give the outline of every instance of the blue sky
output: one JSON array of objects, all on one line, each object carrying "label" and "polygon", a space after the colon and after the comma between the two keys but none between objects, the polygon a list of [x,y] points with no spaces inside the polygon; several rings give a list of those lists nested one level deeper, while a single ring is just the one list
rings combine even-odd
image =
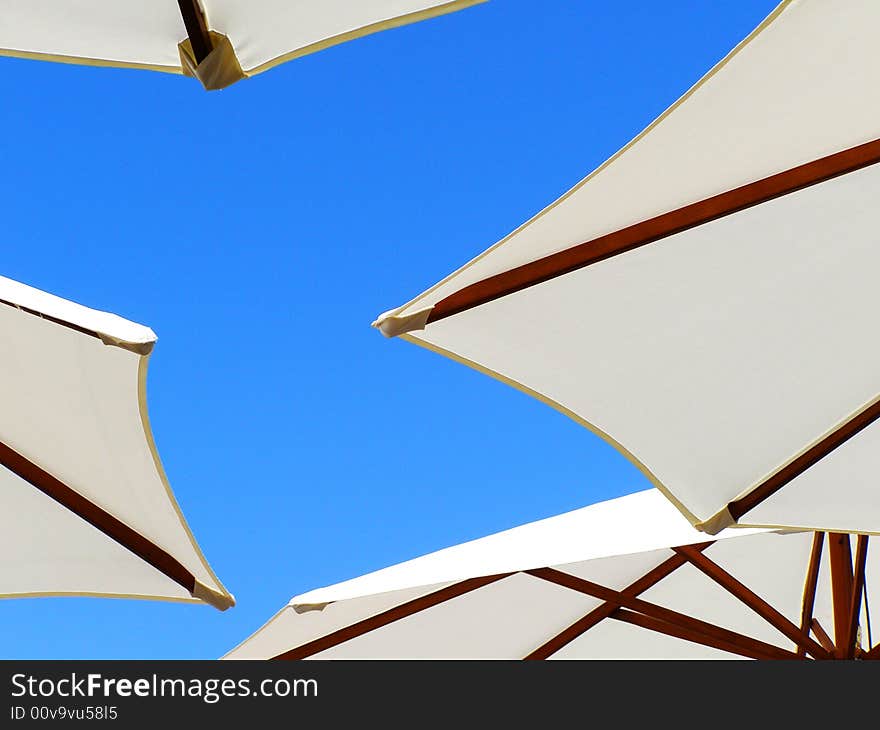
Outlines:
[{"label": "blue sky", "polygon": [[148,325],[160,336],[151,360],[148,393],[153,430],[170,481],[201,547],[239,605],[224,614],[207,607],[122,600],[21,598],[0,602],[2,658],[212,658],[220,655],[261,625],[293,595],[473,538],[650,486],[621,455],[576,424],[517,391],[405,342],[386,340],[368,326],[375,315],[409,299],[543,208],[646,126],[773,10],[774,0],[631,2],[493,0],[462,12],[351,42],[293,62],[220,92],[205,93],[191,78],[1,58],[3,244],[0,274]]}]

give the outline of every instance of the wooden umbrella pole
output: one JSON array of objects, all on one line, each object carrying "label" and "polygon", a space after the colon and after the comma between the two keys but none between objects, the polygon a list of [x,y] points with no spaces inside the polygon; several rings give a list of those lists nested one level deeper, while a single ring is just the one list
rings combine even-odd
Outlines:
[{"label": "wooden umbrella pole", "polygon": [[829,542],[828,546],[831,574],[832,600],[834,619],[834,639],[837,658],[844,658],[847,653],[847,645],[849,629],[849,619],[853,590],[853,567],[849,533],[829,533]]}]

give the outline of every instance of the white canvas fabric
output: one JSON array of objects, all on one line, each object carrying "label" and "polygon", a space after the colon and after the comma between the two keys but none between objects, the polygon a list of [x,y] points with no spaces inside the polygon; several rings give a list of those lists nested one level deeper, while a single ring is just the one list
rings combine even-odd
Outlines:
[{"label": "white canvas fabric", "polygon": [[[314,654],[314,658],[469,658],[522,659],[600,604],[599,600],[519,572],[548,566],[619,591],[671,557],[670,547],[703,542],[707,536],[693,529],[657,490],[648,490],[529,524],[431,554],[345,582],[297,596],[259,630],[226,655],[226,659],[261,659],[275,656],[434,591],[471,578],[509,572],[513,575]],[[722,532],[704,553],[794,622],[799,625],[806,572],[811,551],[812,534],[733,528]],[[683,566],[640,595],[643,599],[792,651],[792,643],[733,596],[690,565]],[[731,654],[606,618],[551,658],[736,658]],[[826,627],[833,625],[827,560],[820,569],[814,616]],[[869,596],[876,594],[877,577],[869,570]]]},{"label": "white canvas fabric", "polygon": [[219,608],[227,608],[235,602],[210,569],[183,518],[163,472],[149,426],[145,391],[148,357],[156,338],[150,329],[110,314],[92,310],[0,277],[0,401],[4,405],[0,421],[0,442],[101,509],[181,563],[195,577],[194,591],[187,590],[63,504],[32,485],[0,459],[0,547],[4,556],[0,573],[0,595],[8,597],[27,595],[101,595],[210,602]]},{"label": "white canvas fabric", "polygon": [[[880,262],[876,238],[880,165],[869,166],[737,212],[426,325],[434,304],[472,284],[645,220],[880,138],[880,101],[862,92],[880,82],[880,49],[871,31],[880,21],[880,5],[870,0],[833,4],[818,0],[784,1],[758,29],[635,140],[531,221],[411,302],[381,316],[374,324],[390,337],[396,335],[460,361],[531,394],[585,425],[624,453],[699,527],[713,532],[731,521],[727,508],[880,397],[880,347],[871,335],[880,296],[870,276]],[[880,465],[880,451],[871,447],[880,427],[874,425],[739,519],[742,525],[880,533],[880,507],[872,481]]]},{"label": "white canvas fabric", "polygon": [[[7,0],[3,4],[3,22],[0,26],[0,48],[5,55],[42,58],[50,60],[101,65],[142,67],[174,73],[182,71],[177,45],[188,37],[176,0],[85,0],[72,5],[54,0]],[[288,59],[366,34],[456,10],[480,0],[250,0],[200,0],[208,29],[228,37],[243,72],[252,75]]]}]

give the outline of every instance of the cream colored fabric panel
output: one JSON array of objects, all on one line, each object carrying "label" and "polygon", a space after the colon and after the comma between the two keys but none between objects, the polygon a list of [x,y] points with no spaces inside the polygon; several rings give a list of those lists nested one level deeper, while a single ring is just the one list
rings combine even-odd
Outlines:
[{"label": "cream colored fabric panel", "polygon": [[723,651],[684,641],[611,619],[607,619],[598,624],[550,657],[550,660],[599,660],[603,659],[636,660],[735,660],[744,658]]},{"label": "cream colored fabric panel", "polygon": [[438,659],[520,659],[591,610],[598,603],[595,599],[523,574],[519,574],[393,623],[315,655],[316,659],[363,659],[382,658],[405,659],[429,658]]},{"label": "cream colored fabric panel", "polygon": [[[314,658],[523,658],[599,605],[599,600],[520,573],[390,624],[316,654]],[[707,550],[707,555],[797,624],[812,541],[811,533],[779,534],[734,530],[741,538],[721,540]],[[225,658],[239,659],[271,657],[442,587],[438,585],[339,601],[319,610],[297,613],[290,605]],[[786,649],[793,649],[791,642],[732,595],[696,569],[686,564],[641,595],[644,599]],[[622,629],[612,620],[606,620],[560,652],[553,658],[731,658],[725,653],[628,627]],[[555,568],[619,591],[638,579],[673,554],[667,549],[600,558]],[[813,613],[828,627],[831,617],[826,565]],[[584,535],[584,547],[593,542],[591,534]]]},{"label": "cream colored fabric panel", "polygon": [[795,524],[820,529],[837,530],[839,525],[844,525],[851,531],[880,534],[880,435],[880,423],[876,422],[839,447],[787,485],[745,515],[740,522],[744,524]]},{"label": "cream colored fabric panel", "polygon": [[[880,385],[880,341],[871,336],[880,302],[874,274],[880,264],[880,248],[876,246],[880,165],[876,165],[707,224],[440,321],[412,337],[502,375],[591,424],[626,448],[668,492],[700,520],[707,520],[875,398]],[[843,484],[833,484],[827,495],[838,504],[829,513],[852,519],[835,520],[834,528],[843,531],[865,524],[880,525],[878,501]],[[797,514],[774,512],[782,526],[798,526]]]},{"label": "cream colored fabric panel", "polygon": [[410,15],[414,21],[422,14],[440,13],[468,3],[452,2],[445,0],[300,0],[254,0],[244,3],[237,0],[203,0],[211,29],[224,34],[231,39],[242,68],[248,73],[285,56],[301,51],[395,24],[401,24]]},{"label": "cream colored fabric panel", "polygon": [[[648,490],[587,507],[455,546],[332,586],[308,592],[292,599],[291,605],[321,603],[398,590],[409,586],[461,581],[471,577],[493,575],[534,568],[635,553],[641,554],[668,546],[705,542],[706,535],[693,529],[658,491]],[[722,539],[750,534],[754,531],[727,530],[716,537]],[[631,574],[621,570],[621,563],[615,563],[615,575],[625,583]],[[637,571],[645,566],[640,562]]]},{"label": "cream colored fabric panel", "polygon": [[4,332],[0,355],[0,400],[4,405],[4,414],[0,419],[0,440],[177,558],[202,583],[224,593],[207,566],[175,506],[174,499],[163,480],[147,434],[145,393],[146,359],[126,349],[105,345],[101,340],[63,325],[8,306],[0,306],[0,331]]},{"label": "cream colored fabric panel", "polygon": [[142,0],[3,0],[0,4],[0,48],[14,51],[128,64],[180,68],[177,44],[187,36],[177,3],[173,0],[150,2]]},{"label": "cream colored fabric panel", "polygon": [[[674,555],[670,546],[684,544],[676,541],[664,547],[643,552],[598,557],[565,564],[559,564],[548,566],[564,572],[596,583],[602,586],[616,590],[624,589]],[[586,544],[595,542],[590,534],[583,542]],[[673,520],[687,524],[677,513]],[[660,516],[660,522],[672,521],[666,516]],[[733,531],[734,538],[739,531]],[[751,530],[748,534],[755,534]]]},{"label": "cream colored fabric panel", "polygon": [[177,600],[192,600],[187,591],[86,522],[4,468],[0,466],[0,596],[9,597],[33,594],[94,594],[131,597],[166,598]]},{"label": "cream colored fabric panel", "polygon": [[251,636],[226,654],[224,659],[261,659],[270,658],[378,614],[426,594],[443,588],[446,584],[409,587],[398,591],[357,597],[353,600],[334,602],[322,607],[318,605],[307,608],[300,606],[287,605]]},{"label": "cream colored fabric panel", "polygon": [[646,219],[835,152],[880,137],[880,97],[864,93],[880,84],[880,49],[875,32],[880,23],[880,4],[873,0],[849,0],[843,4],[819,0],[800,0],[782,4],[775,19],[656,123],[647,132],[557,202],[489,252],[480,256],[433,290],[401,308],[400,313],[413,313],[476,281]]},{"label": "cream colored fabric panel", "polygon": [[[508,571],[555,565],[545,558],[567,556],[570,562],[554,567],[614,589],[623,589],[673,555],[669,547],[702,540],[674,508],[653,489],[530,524],[426,556],[334,586],[302,594],[225,658],[262,658],[274,656],[453,583],[496,571],[509,550]],[[517,573],[320,653],[317,658],[522,658],[600,604],[598,600],[521,573]],[[758,530],[734,529],[724,531],[708,554],[789,615],[797,613],[809,555],[810,534],[782,536]],[[645,598],[788,647],[775,630],[696,570],[685,566],[645,594]],[[649,638],[644,647],[619,647],[603,638],[605,629],[589,642],[589,650],[569,652],[568,656],[613,657],[641,651],[647,656],[711,656],[713,651],[677,646],[671,651],[665,642]],[[446,583],[429,585],[440,572],[456,578]],[[622,534],[616,541],[613,534],[616,529]],[[620,636],[616,628],[608,636]]]},{"label": "cream colored fabric panel", "polygon": [[[518,573],[320,652],[314,658],[524,658],[600,604],[599,600],[522,573]],[[407,570],[396,574],[393,568],[298,597],[291,604],[306,598],[341,599],[322,608],[299,613],[289,605],[251,637],[227,654],[227,658],[264,658],[274,656],[443,587],[419,585],[419,565],[431,576],[437,561],[454,553],[442,551],[396,567]],[[803,592],[812,549],[812,532],[772,532],[737,528],[726,531],[704,554],[780,612],[795,625],[800,625]],[[794,652],[793,642],[694,566],[685,564],[641,594],[642,599]],[[501,551],[516,544],[518,536],[531,545],[533,566],[544,553],[543,537],[552,535],[558,524],[560,533],[568,534],[578,516],[585,528],[593,518],[617,519],[622,530],[640,523],[644,511],[654,507],[654,490],[596,505],[463,545],[455,557],[459,578],[478,576],[486,558],[482,549]],[[606,619],[553,655],[553,659],[650,658],[739,658],[729,654]],[[552,567],[612,589],[622,590],[673,555],[674,541],[664,547],[617,555],[618,544],[601,553],[608,532],[585,529],[580,535],[581,555],[591,558]],[[827,545],[823,554],[813,614],[828,631],[834,631]],[[679,524],[691,529],[676,510],[657,510],[651,535],[673,535]],[[373,595],[353,595],[353,589],[377,588],[396,581],[400,590]],[[874,563],[869,561],[867,575],[869,597],[879,593]],[[866,637],[868,620],[861,614],[862,635]]]}]

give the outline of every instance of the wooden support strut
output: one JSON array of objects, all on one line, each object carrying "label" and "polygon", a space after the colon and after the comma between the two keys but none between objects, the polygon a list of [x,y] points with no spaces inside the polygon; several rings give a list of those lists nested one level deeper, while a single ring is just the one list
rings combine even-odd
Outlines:
[{"label": "wooden support strut", "polygon": [[[656,621],[665,626],[677,627],[691,635],[698,635],[704,638],[703,644],[708,640],[723,642],[727,647],[736,647],[740,650],[733,652],[748,656],[759,654],[765,659],[799,659],[795,653],[709,623],[667,608],[636,598],[576,576],[551,568],[542,568],[525,571],[528,575],[613,603]],[[695,554],[702,554],[697,549]]]},{"label": "wooden support strut", "polygon": [[[609,617],[621,606],[617,601],[606,601],[599,606],[523,658],[529,660],[545,660],[600,622]],[[622,595],[629,597],[636,597],[669,575],[687,562],[682,556],[675,554],[621,591]],[[708,542],[693,546],[699,550],[703,550],[713,543]]]},{"label": "wooden support strut", "polygon": [[213,49],[213,45],[203,11],[198,0],[178,0],[180,10],[196,62],[201,63]]},{"label": "wooden support strut", "polygon": [[[813,620],[813,611],[822,551],[825,533],[817,531],[814,535],[805,583],[802,603],[801,630],[803,634],[809,635]],[[805,656],[806,650],[803,645],[799,645],[797,650],[798,656]]]},{"label": "wooden support strut", "polygon": [[756,613],[799,646],[804,646],[807,652],[818,659],[831,659],[829,652],[802,631],[777,610],[703,554],[685,546],[674,549],[686,557],[688,561],[750,608]]},{"label": "wooden support strut", "polygon": [[824,629],[818,619],[814,618],[811,621],[811,627],[819,642],[829,653],[829,655],[833,656],[835,652],[835,646],[833,641]]},{"label": "wooden support strut", "polygon": [[617,609],[609,618],[626,622],[659,633],[690,642],[699,644],[749,658],[762,660],[779,659],[795,659],[798,655],[780,656],[770,653],[763,652],[751,646],[744,646],[740,643],[731,643],[717,637],[710,636],[681,625],[664,622],[652,617],[632,611],[621,609]]}]

